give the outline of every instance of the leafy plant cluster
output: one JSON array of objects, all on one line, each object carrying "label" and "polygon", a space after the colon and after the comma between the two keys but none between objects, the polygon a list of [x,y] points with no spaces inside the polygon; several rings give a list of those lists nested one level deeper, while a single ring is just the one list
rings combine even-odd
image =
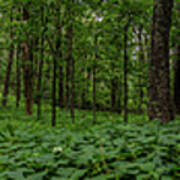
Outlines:
[{"label": "leafy plant cluster", "polygon": [[15,180],[54,180],[58,179],[65,180],[94,179],[92,180],[119,179],[127,180],[131,179],[144,180],[168,180],[180,178],[180,135],[179,122],[174,122],[161,126],[158,122],[154,122],[145,124],[141,122],[128,124],[124,124],[120,122],[108,122],[90,127],[83,130],[79,131],[79,127],[62,129],[57,128],[53,129],[47,126],[42,128],[36,123],[32,123],[21,121],[21,127],[17,127],[16,121],[8,122],[4,119],[1,123],[3,128],[0,132],[0,179]]}]

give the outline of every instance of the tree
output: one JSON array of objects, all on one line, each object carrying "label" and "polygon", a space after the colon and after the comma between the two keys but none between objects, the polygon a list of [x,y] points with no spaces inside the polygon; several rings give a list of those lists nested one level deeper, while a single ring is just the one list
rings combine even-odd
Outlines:
[{"label": "tree", "polygon": [[96,115],[96,110],[97,112],[96,103],[97,103],[96,100],[96,88],[97,84],[96,86],[97,81],[96,83],[97,79],[96,75],[97,73],[97,65],[98,51],[98,47],[99,49],[98,44],[98,36],[96,33],[95,38],[95,44],[94,42],[95,48],[95,56],[93,62],[93,66],[92,70],[93,76],[93,89],[92,93],[93,99],[93,123],[96,123],[96,118],[97,120]]},{"label": "tree", "polygon": [[72,0],[72,2],[70,2],[69,11],[69,21],[70,25],[69,23],[68,34],[68,51],[69,57],[68,57],[71,64],[69,65],[71,65],[70,72],[71,89],[70,90],[70,104],[71,102],[70,110],[71,114],[71,118],[74,122],[75,115],[74,110],[74,93],[75,85],[74,81],[75,69],[75,63],[73,53],[73,15],[74,15],[73,11],[75,3],[74,4],[75,0]]},{"label": "tree", "polygon": [[40,57],[39,68],[38,75],[37,90],[38,95],[37,98],[37,119],[39,120],[41,117],[41,102],[42,94],[41,96],[42,92],[42,71],[44,63],[44,49],[45,33],[46,30],[45,25],[44,9],[43,5],[41,8],[41,22],[44,29],[43,30],[41,36],[41,44]]},{"label": "tree", "polygon": [[128,58],[127,49],[128,35],[129,21],[124,27],[124,122],[127,122],[128,120],[128,82],[127,78],[128,72]]},{"label": "tree", "polygon": [[143,71],[144,59],[144,52],[143,47],[142,36],[143,26],[141,25],[140,24],[138,35],[139,51],[139,61],[140,71],[141,71],[139,75],[139,89],[140,87],[139,92],[140,98],[139,105],[138,109],[140,109],[137,111],[142,112],[143,96],[144,96],[143,87],[143,79],[142,75]]},{"label": "tree", "polygon": [[151,56],[150,64],[149,69],[149,107],[148,111],[150,120],[158,119],[162,122],[167,122],[171,120],[173,120],[174,116],[172,102],[170,94],[170,88],[169,65],[169,38],[171,23],[171,17],[173,5],[173,0],[155,0],[154,3],[154,9],[153,20],[152,33]]},{"label": "tree", "polygon": [[174,67],[174,101],[176,109],[176,113],[178,113],[179,115],[180,111],[180,92],[179,94],[180,90],[180,58],[179,60],[180,54],[180,45],[178,44],[176,48],[177,53],[176,55],[178,59],[176,61],[174,65],[175,69]]},{"label": "tree", "polygon": [[16,57],[16,107],[19,107],[21,95],[21,66],[22,62],[19,60],[22,60],[22,49],[21,44],[18,44],[17,48]]},{"label": "tree", "polygon": [[[32,114],[33,98],[33,81],[32,77],[33,73],[32,67],[33,63],[32,60],[33,60],[31,56],[32,54],[30,52],[31,49],[28,48],[33,47],[29,44],[31,44],[28,40],[27,34],[24,44],[24,59],[23,57],[24,63],[23,62],[24,68],[24,92],[26,100],[26,113],[27,115],[31,115]],[[27,24],[30,17],[29,13],[26,6],[25,8],[24,6],[23,11],[23,20],[27,22]]]},{"label": "tree", "polygon": [[175,57],[176,55],[174,66],[174,100],[176,111],[176,113],[180,114],[180,92],[179,94],[180,90],[180,35],[179,31],[180,23],[179,19],[180,11],[180,4],[178,1],[175,7],[175,8],[177,15],[176,26],[177,33],[174,33],[175,49]]},{"label": "tree", "polygon": [[10,13],[10,37],[11,41],[9,51],[8,65],[7,66],[6,77],[4,85],[3,99],[2,104],[4,106],[6,106],[7,102],[7,97],[9,92],[9,88],[10,78],[11,72],[13,61],[14,55],[14,51],[13,36],[14,36],[13,33],[13,25],[12,27],[13,19],[13,8],[11,8]]}]

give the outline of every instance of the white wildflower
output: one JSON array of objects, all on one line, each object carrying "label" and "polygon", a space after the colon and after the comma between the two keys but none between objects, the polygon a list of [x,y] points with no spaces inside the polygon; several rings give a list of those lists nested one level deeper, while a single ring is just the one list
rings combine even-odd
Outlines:
[{"label": "white wildflower", "polygon": [[58,146],[59,147],[54,147],[53,150],[54,153],[61,152],[63,151],[62,147]]}]

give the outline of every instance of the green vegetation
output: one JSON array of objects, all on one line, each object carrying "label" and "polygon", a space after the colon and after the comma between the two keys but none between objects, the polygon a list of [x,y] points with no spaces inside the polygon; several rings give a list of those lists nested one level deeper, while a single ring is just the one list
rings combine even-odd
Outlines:
[{"label": "green vegetation", "polygon": [[0,180],[135,180],[180,180],[180,175],[180,29],[180,0],[32,0],[0,0],[0,149]]},{"label": "green vegetation", "polygon": [[38,122],[32,117],[27,118],[20,110],[11,110],[12,114],[7,111],[1,112],[0,131],[0,179],[17,180],[26,180],[57,179],[66,180],[93,179],[91,180],[120,179],[128,180],[130,179],[145,180],[160,179],[164,180],[179,179],[180,177],[179,167],[180,139],[180,122],[177,121],[162,125],[158,121],[148,122],[145,114],[141,119],[137,116],[130,116],[131,123],[127,124],[123,123],[122,118],[118,114],[98,113],[98,125],[92,125],[90,112],[78,111],[79,117],[73,125],[69,117],[63,111],[59,115],[57,128],[50,128],[50,117],[48,113],[43,114],[44,119]]}]

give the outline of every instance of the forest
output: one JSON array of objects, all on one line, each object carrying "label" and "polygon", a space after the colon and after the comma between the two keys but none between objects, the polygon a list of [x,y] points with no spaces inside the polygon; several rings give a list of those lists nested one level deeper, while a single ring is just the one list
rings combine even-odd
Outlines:
[{"label": "forest", "polygon": [[0,115],[0,180],[176,180],[180,179],[180,30],[180,0],[0,0]]}]

